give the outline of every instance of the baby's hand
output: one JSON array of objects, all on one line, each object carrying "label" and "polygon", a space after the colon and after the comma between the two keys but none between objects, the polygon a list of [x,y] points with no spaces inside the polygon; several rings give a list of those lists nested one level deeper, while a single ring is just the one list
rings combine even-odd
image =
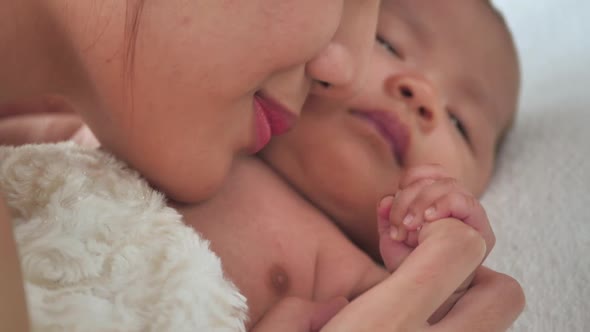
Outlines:
[{"label": "baby's hand", "polygon": [[[447,218],[454,218],[470,226],[480,233],[486,244],[486,256],[494,246],[495,239],[486,214],[478,199],[474,196],[455,179],[446,174],[441,166],[433,165],[427,165],[411,169],[404,175],[400,181],[399,189],[395,196],[385,197],[380,203],[378,208],[380,243],[380,251],[385,265],[390,272],[395,271],[404,260],[418,244],[419,233],[425,222],[433,222]],[[429,322],[434,323],[441,319],[466,292],[473,278],[473,274],[463,282],[454,293],[430,318]]]},{"label": "baby's hand", "polygon": [[445,218],[454,218],[460,220],[477,230],[485,240],[487,248],[486,255],[493,247],[495,239],[486,214],[478,199],[474,196],[455,179],[451,177],[439,165],[428,165],[412,168],[400,179],[399,190],[395,195],[386,197],[380,202],[378,210],[381,255],[388,270],[393,271],[400,265],[402,260],[418,245],[418,233],[425,222],[433,222]]}]

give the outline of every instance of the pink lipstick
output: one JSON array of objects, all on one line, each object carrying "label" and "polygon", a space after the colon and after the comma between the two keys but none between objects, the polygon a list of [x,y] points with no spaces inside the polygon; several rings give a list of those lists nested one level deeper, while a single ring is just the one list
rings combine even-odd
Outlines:
[{"label": "pink lipstick", "polygon": [[252,149],[252,153],[258,152],[268,144],[272,136],[277,136],[285,133],[291,129],[295,123],[297,116],[279,103],[270,98],[259,93],[254,94],[254,103],[256,131],[256,142]]}]

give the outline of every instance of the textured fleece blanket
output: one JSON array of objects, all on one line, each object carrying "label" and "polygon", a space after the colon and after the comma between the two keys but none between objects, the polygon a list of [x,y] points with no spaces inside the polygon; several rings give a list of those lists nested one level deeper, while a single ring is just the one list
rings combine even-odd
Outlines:
[{"label": "textured fleece blanket", "polygon": [[13,226],[22,266],[29,311],[34,331],[158,331],[245,331],[246,301],[230,281],[224,278],[218,257],[209,250],[209,243],[203,239],[191,228],[183,224],[180,215],[174,210],[167,207],[162,196],[151,188],[138,175],[110,156],[97,150],[86,150],[73,144],[27,146],[16,148],[0,147],[0,190],[4,194],[13,218]]},{"label": "textured fleece blanket", "polygon": [[524,288],[527,298],[526,310],[513,327],[514,332],[585,332],[590,331],[590,45],[587,38],[590,34],[590,2],[579,0],[495,0],[514,32],[522,60],[523,76],[523,95],[519,118],[501,153],[496,176],[483,199],[498,239],[497,244],[489,259],[489,265],[516,277]]}]

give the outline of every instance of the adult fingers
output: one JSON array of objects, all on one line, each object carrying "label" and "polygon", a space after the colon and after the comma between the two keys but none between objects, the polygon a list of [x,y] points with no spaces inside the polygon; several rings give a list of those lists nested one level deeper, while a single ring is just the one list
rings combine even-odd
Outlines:
[{"label": "adult fingers", "polygon": [[466,293],[474,278],[474,273],[468,277],[450,297],[440,306],[428,320],[429,323],[432,324],[436,323],[446,316],[446,315],[453,307],[462,296]]},{"label": "adult fingers", "polygon": [[4,117],[0,118],[0,144],[11,145],[20,145],[32,143],[43,143],[56,142],[68,140],[84,125],[81,119],[77,114],[69,113],[31,113],[14,116]]},{"label": "adult fingers", "polygon": [[100,147],[100,143],[96,137],[87,125],[84,125],[76,131],[69,139],[79,145],[92,148],[96,148]]},{"label": "adult fingers", "polygon": [[335,315],[344,307],[349,303],[344,297],[335,298],[325,302],[317,303],[294,297],[290,297],[282,300],[270,309],[251,331],[254,332],[274,332],[278,331],[285,332],[317,332]]},{"label": "adult fingers", "polygon": [[419,330],[427,326],[427,320],[477,267],[481,262],[485,253],[485,241],[473,228],[455,219],[444,219],[434,223],[425,225],[420,233],[420,245],[408,256],[400,267],[388,278],[358,297],[347,306],[326,325],[326,331],[336,331],[340,332],[365,330],[370,331],[386,331]]},{"label": "adult fingers", "polygon": [[476,272],[471,288],[467,292],[457,303],[449,313],[438,323],[430,327],[428,331],[437,332],[465,331],[484,332],[497,332],[506,331],[514,322],[523,310],[525,303],[524,293],[519,283],[514,279],[506,275],[496,272],[485,267],[480,267]]},{"label": "adult fingers", "polygon": [[486,252],[485,242],[481,235],[471,227],[456,219],[443,219],[433,223],[425,224],[419,235],[419,244],[412,254],[407,257],[396,273],[407,276],[408,287],[399,294],[405,299],[406,310],[420,311],[420,319],[427,320],[457,289],[473,272],[481,262]]}]

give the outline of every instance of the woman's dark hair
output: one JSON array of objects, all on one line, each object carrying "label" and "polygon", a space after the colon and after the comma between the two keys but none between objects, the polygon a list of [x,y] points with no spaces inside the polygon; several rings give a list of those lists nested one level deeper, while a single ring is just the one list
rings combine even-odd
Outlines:
[{"label": "woman's dark hair", "polygon": [[134,72],[135,54],[137,43],[141,15],[144,7],[145,0],[127,0],[125,31],[125,42],[124,47],[125,51],[124,55],[125,57],[124,62],[123,73],[125,80],[127,83],[127,87],[129,94],[129,105],[133,111],[133,80]]}]

